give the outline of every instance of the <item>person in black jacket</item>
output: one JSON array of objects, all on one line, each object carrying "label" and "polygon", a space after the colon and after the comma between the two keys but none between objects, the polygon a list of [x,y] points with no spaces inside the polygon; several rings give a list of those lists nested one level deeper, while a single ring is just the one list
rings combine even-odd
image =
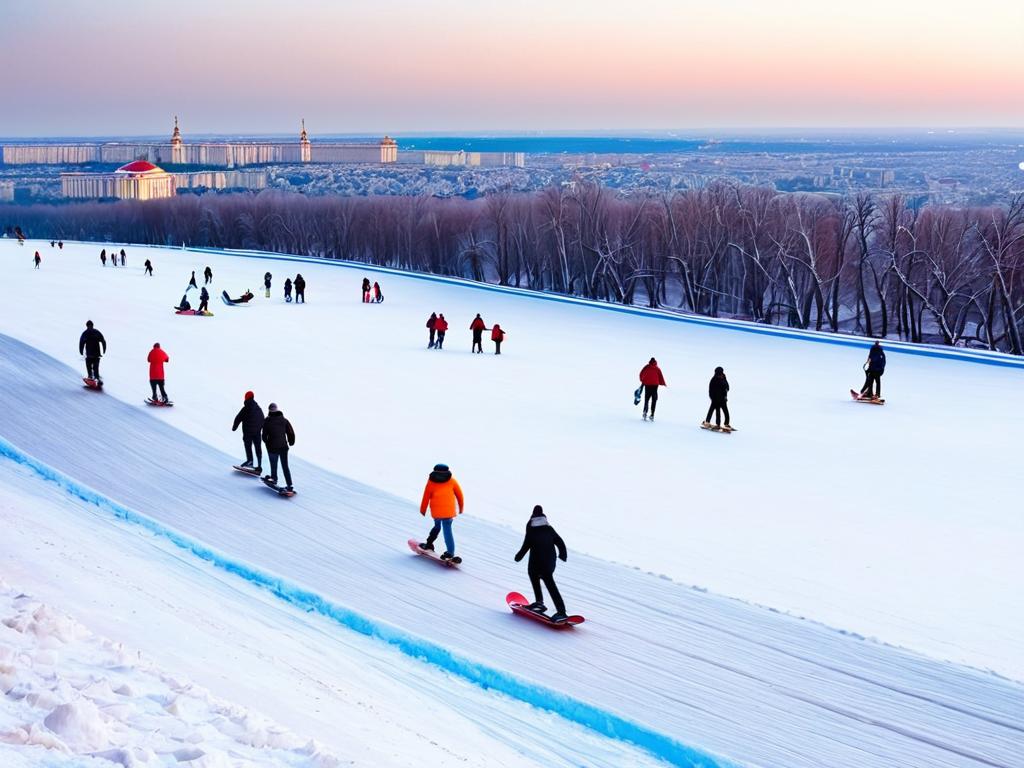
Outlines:
[{"label": "person in black jacket", "polygon": [[269,271],[264,274],[265,297],[270,299],[271,293],[272,279],[272,275]]},{"label": "person in black jacket", "polygon": [[106,353],[106,340],[100,331],[95,329],[92,320],[87,320],[86,329],[80,336],[79,349],[80,354],[84,354],[87,370],[87,377],[102,384],[99,374],[99,362],[101,355]]},{"label": "person in black jacket", "polygon": [[881,399],[881,386],[880,379],[884,372],[886,363],[886,355],[880,343],[877,339],[869,351],[865,367],[866,373],[865,383],[860,393],[863,398]]},{"label": "person in black jacket", "polygon": [[[711,402],[707,415],[702,426],[709,427],[713,412],[715,416],[715,425],[726,430],[730,430],[730,417],[727,402],[727,398],[729,390],[729,384],[722,367],[716,367],[714,375],[709,383],[709,395]],[[721,423],[723,412],[725,421],[724,428]]]},{"label": "person in black jacket", "polygon": [[188,284],[188,288],[198,288],[195,273],[194,269],[191,273],[190,280]]},{"label": "person in black jacket", "polygon": [[262,439],[266,445],[271,466],[271,474],[264,478],[277,486],[277,467],[280,460],[286,483],[286,490],[293,490],[291,477],[288,462],[288,455],[289,447],[295,445],[295,436],[292,426],[274,402],[268,406],[268,413],[262,428]]},{"label": "person in black jacket", "polygon": [[206,266],[204,270],[204,285],[208,284],[212,282],[213,274],[212,270],[210,266]]},{"label": "person in black jacket", "polygon": [[153,276],[153,267],[150,259],[146,259],[144,263],[144,274],[148,274],[149,276]]},{"label": "person in black jacket", "polygon": [[255,469],[257,473],[262,471],[262,458],[261,435],[265,420],[264,413],[255,400],[253,391],[249,391],[245,393],[243,406],[234,419],[232,431],[236,431],[241,425],[244,446],[246,454],[246,461],[239,466],[253,468],[253,449],[255,449],[256,463]]},{"label": "person in black jacket", "polygon": [[200,302],[197,311],[200,312],[208,312],[208,304],[210,296],[206,287],[205,284],[200,290]]},{"label": "person in black jacket", "polygon": [[304,294],[306,283],[301,274],[297,274],[295,280],[293,281],[293,285],[295,292],[295,303],[305,303]]},{"label": "person in black jacket", "polygon": [[566,617],[565,605],[554,581],[553,576],[556,564],[556,556],[564,562],[567,560],[567,551],[563,540],[549,524],[541,506],[537,504],[534,508],[527,526],[523,543],[514,560],[519,563],[529,551],[528,572],[536,599],[528,608],[540,612],[546,611],[541,588],[541,581],[546,587],[557,610],[551,617],[552,622],[564,621]]}]

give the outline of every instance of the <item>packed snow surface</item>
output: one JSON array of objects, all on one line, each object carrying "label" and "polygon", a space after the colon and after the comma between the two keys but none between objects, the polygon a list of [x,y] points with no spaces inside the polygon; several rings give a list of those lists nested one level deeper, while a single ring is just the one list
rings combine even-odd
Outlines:
[{"label": "packed snow surface", "polygon": [[[515,676],[729,760],[753,765],[1012,765],[1024,751],[1020,685],[722,597],[738,597],[940,657],[1020,678],[1021,595],[1021,524],[1011,509],[1017,481],[1010,448],[1020,431],[1019,370],[891,353],[883,408],[853,404],[844,393],[857,384],[864,351],[625,315],[365,271],[382,282],[387,301],[371,307],[358,302],[360,271],[324,265],[129,247],[129,268],[101,268],[96,245],[44,246],[43,270],[31,270],[32,244],[0,243],[14,306],[0,316],[0,330],[79,368],[77,336],[89,316],[112,345],[103,366],[105,394],[81,390],[74,372],[8,339],[0,352],[0,436],[48,465],[184,536],[320,594],[333,603],[502,674]],[[557,577],[570,607],[589,618],[580,630],[557,634],[509,615],[502,602],[508,589],[528,590],[523,567],[511,562],[532,504],[541,502],[571,550]],[[252,480],[226,470],[241,441],[228,427],[247,388],[264,404],[277,401],[299,432],[293,458],[298,497],[284,502]],[[439,460],[449,463],[467,491],[467,514],[455,524],[463,571],[446,571],[404,550],[404,539],[426,530],[414,507],[427,472]],[[244,309],[213,305],[213,318],[177,317],[171,312],[192,270],[211,264],[216,276],[213,292],[255,290],[258,299]],[[695,428],[706,408],[706,381],[719,363],[730,373],[734,435],[715,435]],[[641,422],[630,398],[639,368],[654,354],[668,378],[655,424]],[[155,413],[140,404],[147,393],[145,355],[155,340],[169,351],[168,389],[177,407]],[[501,357],[469,354],[468,324],[476,312],[510,332]],[[973,411],[950,407],[950,392],[983,391],[1001,420],[975,423]],[[430,311],[443,311],[453,325],[444,351],[427,351],[424,323]],[[283,275],[305,275],[309,305],[284,305],[279,293]],[[258,290],[265,270],[276,273],[273,299]],[[978,446],[979,470],[963,462],[964,445]],[[146,256],[154,260],[156,277],[140,274]]]}]

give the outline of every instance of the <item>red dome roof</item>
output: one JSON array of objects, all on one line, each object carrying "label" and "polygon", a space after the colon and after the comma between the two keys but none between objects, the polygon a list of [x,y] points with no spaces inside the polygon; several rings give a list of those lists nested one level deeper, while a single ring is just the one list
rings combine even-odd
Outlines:
[{"label": "red dome roof", "polygon": [[125,165],[117,169],[117,172],[129,173],[133,173],[137,174],[142,173],[148,173],[154,171],[161,171],[161,169],[148,161],[140,160],[136,160]]}]

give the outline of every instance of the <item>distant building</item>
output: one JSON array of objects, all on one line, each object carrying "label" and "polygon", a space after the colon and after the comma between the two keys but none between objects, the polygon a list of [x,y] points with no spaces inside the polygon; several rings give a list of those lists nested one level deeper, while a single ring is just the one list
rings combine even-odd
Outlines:
[{"label": "distant building", "polygon": [[177,192],[174,176],[146,160],[136,160],[122,166],[112,173],[71,173],[61,174],[62,195],[71,198],[109,198],[143,200],[161,199],[174,196]]},{"label": "distant building", "polygon": [[14,182],[8,181],[0,181],[0,202],[10,202],[14,200],[14,191],[15,187]]},{"label": "distant building", "polygon": [[467,152],[463,150],[425,150],[423,151],[404,151],[396,152],[396,158],[399,163],[446,167],[460,166],[471,167],[525,167],[525,152]]}]

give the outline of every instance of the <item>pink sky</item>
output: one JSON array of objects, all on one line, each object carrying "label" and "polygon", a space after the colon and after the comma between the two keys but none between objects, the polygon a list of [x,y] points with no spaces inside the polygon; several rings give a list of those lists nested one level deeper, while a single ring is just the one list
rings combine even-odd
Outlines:
[{"label": "pink sky", "polygon": [[7,0],[0,54],[0,135],[165,134],[175,112],[190,132],[293,132],[302,116],[313,133],[530,130],[698,129],[707,127],[762,128],[781,126],[1024,126],[1024,3],[979,0],[969,3],[863,0],[857,2],[716,0],[618,0],[521,0],[341,2],[337,0],[169,0],[162,4],[117,0]]}]

